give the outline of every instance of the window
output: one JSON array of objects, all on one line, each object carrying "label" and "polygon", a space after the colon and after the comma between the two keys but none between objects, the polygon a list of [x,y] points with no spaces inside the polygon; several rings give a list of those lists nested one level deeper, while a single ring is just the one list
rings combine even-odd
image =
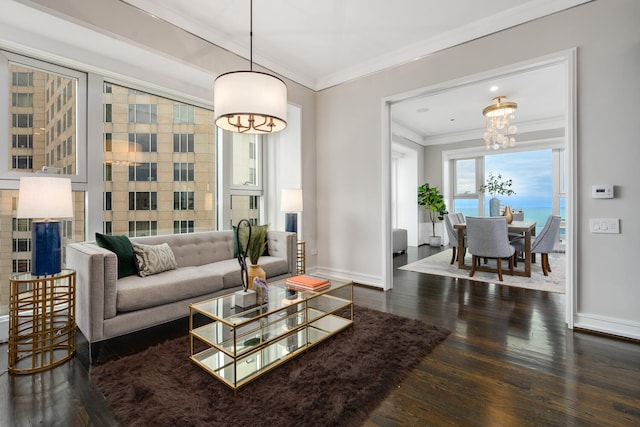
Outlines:
[{"label": "window", "polygon": [[33,86],[33,72],[25,72],[13,71],[12,74],[12,86]]},{"label": "window", "polygon": [[478,174],[482,167],[478,164],[479,158],[472,158],[468,159],[457,159],[453,161],[453,209],[449,209],[450,212],[457,212],[462,213],[466,216],[476,216],[482,214],[479,210],[479,195],[478,190],[482,184],[482,177]]},{"label": "window", "polygon": [[[4,184],[0,190],[2,225],[0,244],[4,254],[1,268],[4,273],[0,279],[0,316],[8,312],[9,300],[9,272],[27,272],[31,270],[30,251],[34,248],[31,239],[31,219],[15,218],[18,190],[14,188],[19,176],[25,176],[41,170],[43,166],[51,166],[65,173],[75,173],[77,164],[76,154],[83,163],[87,158],[85,149],[86,133],[76,136],[76,124],[82,124],[80,129],[85,129],[87,101],[87,74],[24,56],[2,51],[0,55],[0,81],[2,105],[0,109],[4,114],[0,119],[1,147],[5,160],[0,166],[0,175]],[[82,164],[79,176],[73,177],[75,190],[73,194],[74,221],[61,221],[61,235],[63,248],[72,241],[85,241],[84,193],[77,189],[86,188],[87,177]],[[60,146],[60,162],[56,160],[56,146]],[[57,126],[57,121],[61,122],[59,136]],[[57,102],[59,97],[61,102],[58,110]],[[74,157],[68,157],[69,153],[74,153]],[[82,119],[76,118],[77,113]]]},{"label": "window", "polygon": [[147,124],[154,123],[158,123],[157,116],[157,105],[149,104],[130,104],[128,110],[129,123],[143,123]]},{"label": "window", "polygon": [[31,239],[27,238],[14,238],[13,241],[13,252],[30,252],[31,250]]},{"label": "window", "polygon": [[189,163],[184,162],[180,163],[173,163],[174,176],[173,180],[177,182],[184,181],[190,182],[194,180],[194,163]]},{"label": "window", "polygon": [[[115,84],[110,82],[103,91],[103,103],[112,105],[114,113],[111,121],[103,123],[104,139],[103,163],[111,165],[111,176],[106,172],[103,187],[103,192],[113,192],[114,197],[111,210],[103,212],[102,222],[112,221],[112,233],[133,235],[170,234],[177,230],[189,232],[216,228],[216,181],[216,142],[212,111],[180,102],[154,94]],[[175,191],[176,210],[180,212],[180,216],[167,215],[172,211]],[[187,223],[174,224],[178,219]],[[195,140],[204,142],[196,146]],[[142,123],[150,120],[158,123]],[[196,183],[196,169],[199,175]]]},{"label": "window", "polygon": [[103,233],[106,234],[111,235],[112,233],[112,221],[104,221],[103,224]]},{"label": "window", "polygon": [[30,170],[33,169],[33,157],[29,155],[15,155],[17,156],[12,156],[12,165],[13,169],[26,169]]},{"label": "window", "polygon": [[194,152],[194,134],[173,134],[173,151],[177,153],[182,152],[186,153],[187,152]]},{"label": "window", "polygon": [[103,177],[104,181],[108,181],[106,182],[112,181],[112,164],[110,163],[105,163],[104,166],[104,175]]},{"label": "window", "polygon": [[[76,87],[80,80],[84,81],[85,75],[80,73],[50,64],[10,54],[7,66],[11,76],[13,85],[9,87],[9,111],[11,119],[9,133],[12,143],[4,146],[15,161],[10,169],[18,169],[22,172],[30,169],[35,172],[45,166],[60,167],[63,171],[76,171],[76,157],[66,157],[71,153],[76,153],[75,141],[76,103],[83,103],[76,96]],[[66,140],[66,147],[54,152],[55,158],[51,151],[51,147],[63,145]],[[29,149],[28,153],[15,151]],[[27,155],[31,158],[17,156]],[[24,61],[24,63],[13,62],[18,61]]]},{"label": "window", "polygon": [[31,270],[31,260],[27,259],[14,259],[13,262],[13,272],[15,273],[30,272]]},{"label": "window", "polygon": [[112,123],[112,104],[104,104],[104,122]]},{"label": "window", "polygon": [[104,205],[103,209],[106,211],[111,211],[112,209],[112,192],[105,192],[104,195]]},{"label": "window", "polygon": [[15,134],[13,135],[12,136],[12,147],[15,148],[33,148],[33,135],[19,135]]},{"label": "window", "polygon": [[19,218],[21,219],[13,218],[13,231],[24,231],[26,232],[31,231],[31,219]]},{"label": "window", "polygon": [[178,104],[173,106],[173,123],[194,123],[195,121],[194,116],[195,118],[195,110],[194,106],[183,104]]},{"label": "window", "polygon": [[174,210],[194,210],[194,192],[188,191],[181,191],[179,192],[174,192]]},{"label": "window", "polygon": [[157,192],[129,192],[129,210],[157,210]]},{"label": "window", "polygon": [[133,182],[138,181],[157,181],[157,163],[137,163],[133,165],[129,165],[129,181]]},{"label": "window", "polygon": [[174,221],[174,234],[178,234],[193,233],[194,231],[194,221],[190,220],[182,220],[178,221]]},{"label": "window", "polygon": [[12,107],[21,107],[28,108],[33,107],[33,93],[12,93]]},{"label": "window", "polygon": [[104,133],[104,151],[107,152],[111,152],[112,150],[112,133]]},{"label": "window", "polygon": [[151,133],[129,133],[129,152],[157,152],[157,134]]},{"label": "window", "polygon": [[232,186],[248,186],[257,187],[261,184],[257,181],[259,161],[257,154],[257,141],[258,135],[250,135],[237,133],[233,133],[232,138]]},{"label": "window", "polygon": [[230,226],[235,225],[242,219],[248,219],[252,225],[258,225],[260,218],[259,202],[260,198],[259,196],[240,195],[231,195],[230,202],[231,213]]},{"label": "window", "polygon": [[129,221],[129,237],[157,235],[157,221]]},{"label": "window", "polygon": [[12,127],[21,128],[32,128],[33,126],[33,114],[12,114]]}]

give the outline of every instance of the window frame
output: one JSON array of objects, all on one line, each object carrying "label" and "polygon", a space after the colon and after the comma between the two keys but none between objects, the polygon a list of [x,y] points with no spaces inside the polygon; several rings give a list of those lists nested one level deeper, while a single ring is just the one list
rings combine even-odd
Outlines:
[{"label": "window frame", "polygon": [[[76,129],[75,134],[76,142],[75,159],[76,173],[72,175],[65,175],[65,177],[70,178],[73,183],[87,183],[87,164],[86,160],[87,150],[87,92],[88,72],[82,72],[60,65],[50,63],[23,55],[0,50],[0,81],[12,82],[9,66],[13,63],[36,70],[76,80],[76,101],[73,110],[76,114]],[[17,188],[15,181],[21,177],[34,175],[35,171],[12,171],[9,167],[10,153],[8,148],[0,150],[0,187],[5,188]],[[9,85],[1,84],[0,89],[0,117],[9,117],[10,90]],[[9,121],[0,120],[0,135],[9,135]]]}]

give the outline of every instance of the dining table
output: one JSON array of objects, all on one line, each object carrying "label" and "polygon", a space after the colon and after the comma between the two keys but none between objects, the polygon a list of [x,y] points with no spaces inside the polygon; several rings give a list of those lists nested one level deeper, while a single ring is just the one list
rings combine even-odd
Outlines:
[{"label": "dining table", "polygon": [[[531,277],[531,266],[533,258],[531,250],[532,236],[535,236],[536,230],[536,221],[517,221],[515,220],[508,224],[508,232],[511,234],[522,234],[524,238],[524,270],[514,269],[513,274],[518,276]],[[458,224],[454,224],[454,228],[458,231],[458,248],[464,248],[464,238],[467,226],[466,223],[460,223]],[[465,264],[464,256],[458,256],[458,267],[461,269],[471,270],[472,266]],[[476,267],[476,271],[483,271],[496,272],[497,270],[486,266]]]}]

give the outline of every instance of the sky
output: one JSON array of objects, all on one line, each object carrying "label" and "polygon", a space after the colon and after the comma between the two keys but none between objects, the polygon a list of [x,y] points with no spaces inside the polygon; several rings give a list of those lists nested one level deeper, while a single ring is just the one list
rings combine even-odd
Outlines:
[{"label": "sky", "polygon": [[503,180],[513,179],[512,189],[517,193],[511,196],[499,196],[503,205],[510,205],[516,208],[535,207],[550,207],[552,198],[552,150],[547,150],[508,153],[485,156],[485,177],[491,172],[502,175]]}]

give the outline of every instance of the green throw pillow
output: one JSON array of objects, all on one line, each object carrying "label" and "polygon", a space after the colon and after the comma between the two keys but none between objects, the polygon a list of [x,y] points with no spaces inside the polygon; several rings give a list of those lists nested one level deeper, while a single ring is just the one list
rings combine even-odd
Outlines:
[{"label": "green throw pillow", "polygon": [[127,236],[114,236],[96,233],[96,242],[99,246],[109,250],[116,254],[118,261],[118,266],[117,274],[118,278],[134,275],[138,274],[136,262],[132,244]]}]

